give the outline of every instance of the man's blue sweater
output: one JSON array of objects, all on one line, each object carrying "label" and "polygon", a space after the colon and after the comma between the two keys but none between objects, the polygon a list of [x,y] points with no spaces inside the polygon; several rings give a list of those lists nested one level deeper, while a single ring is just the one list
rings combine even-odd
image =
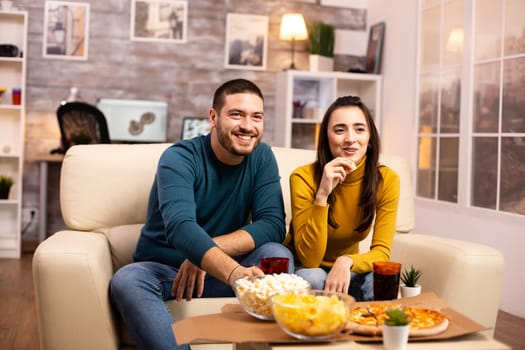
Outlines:
[{"label": "man's blue sweater", "polygon": [[285,233],[284,208],[277,164],[273,153],[268,145],[261,143],[241,164],[232,166],[221,163],[214,154],[211,148],[210,134],[192,139],[181,141],[169,147],[160,158],[156,175],[149,198],[146,223],[142,230],[134,256],[135,261],[155,261],[178,267],[186,258],[199,267],[205,252],[216,245],[211,238],[243,228],[254,238],[256,247],[267,242],[283,242]]}]

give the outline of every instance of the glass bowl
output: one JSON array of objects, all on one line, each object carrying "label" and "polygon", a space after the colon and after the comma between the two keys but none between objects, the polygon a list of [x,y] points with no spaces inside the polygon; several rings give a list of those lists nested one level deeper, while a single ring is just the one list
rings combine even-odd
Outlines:
[{"label": "glass bowl", "polygon": [[282,273],[280,274],[274,274],[257,277],[253,276],[241,278],[237,279],[234,284],[234,292],[241,306],[247,313],[256,318],[263,320],[274,320],[269,299],[273,294],[289,291],[308,290],[311,284],[301,277],[293,274]]},{"label": "glass bowl", "polygon": [[277,323],[283,331],[292,336],[301,340],[316,341],[324,340],[332,337],[340,333],[344,328],[349,318],[351,308],[355,301],[354,297],[341,293],[331,292],[327,292],[319,290],[300,291],[286,292],[273,295],[270,300],[273,316]]}]

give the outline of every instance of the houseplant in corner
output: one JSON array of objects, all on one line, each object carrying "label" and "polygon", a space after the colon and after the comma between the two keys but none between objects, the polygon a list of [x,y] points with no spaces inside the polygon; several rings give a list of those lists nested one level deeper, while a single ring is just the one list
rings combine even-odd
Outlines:
[{"label": "houseplant in corner", "polygon": [[8,199],[9,195],[10,189],[14,182],[12,178],[8,176],[0,175],[0,199]]},{"label": "houseplant in corner", "polygon": [[333,54],[335,38],[335,31],[333,26],[331,25],[320,22],[313,22],[308,28],[310,50],[310,54],[309,58],[310,62],[310,71],[333,71],[333,67],[334,63],[333,58]]},{"label": "houseplant in corner", "polygon": [[411,320],[409,315],[404,309],[397,307],[393,308],[389,308],[386,312],[385,320],[382,329],[383,345],[386,350],[404,350],[407,346],[409,334],[409,324]]},{"label": "houseplant in corner", "polygon": [[402,284],[400,287],[401,291],[401,297],[409,297],[419,295],[421,292],[421,285],[417,283],[422,274],[422,270],[415,268],[412,264],[409,270],[404,270],[401,276],[401,280]]}]

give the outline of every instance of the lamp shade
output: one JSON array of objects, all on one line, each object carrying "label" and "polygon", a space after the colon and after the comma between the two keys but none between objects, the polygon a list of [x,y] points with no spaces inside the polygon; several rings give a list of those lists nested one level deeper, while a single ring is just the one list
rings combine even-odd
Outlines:
[{"label": "lamp shade", "polygon": [[284,40],[304,40],[308,38],[308,35],[305,22],[302,14],[296,13],[290,13],[288,14],[284,14],[281,21],[279,39]]},{"label": "lamp shade", "polygon": [[448,38],[447,45],[447,50],[451,52],[461,52],[463,48],[464,33],[462,28],[454,28],[451,32]]}]

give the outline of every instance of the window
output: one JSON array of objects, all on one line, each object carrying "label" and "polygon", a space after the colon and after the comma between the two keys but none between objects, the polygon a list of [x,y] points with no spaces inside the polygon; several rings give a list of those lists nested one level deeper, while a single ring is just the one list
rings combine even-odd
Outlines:
[{"label": "window", "polygon": [[525,50],[525,23],[522,15],[525,10],[525,2],[521,0],[477,0],[475,7],[475,44],[474,49],[472,102],[473,106],[472,129],[472,178],[471,205],[525,215],[525,138]]},{"label": "window", "polygon": [[[525,23],[522,15],[525,11],[525,2],[521,0],[429,0],[421,2],[419,89],[417,197],[463,204],[472,207],[525,215],[525,125],[525,30]],[[463,46],[463,36],[472,44]],[[469,161],[459,164],[460,155]],[[465,72],[462,62],[469,62]],[[461,88],[470,90],[462,94]],[[463,24],[464,17],[469,25]],[[464,30],[472,25],[472,30]]]},{"label": "window", "polygon": [[419,79],[419,110],[417,196],[457,203],[458,197],[458,170],[459,150],[461,78],[462,70],[461,62],[463,50],[463,0],[446,1],[434,1],[422,7],[421,16],[420,64]]}]

